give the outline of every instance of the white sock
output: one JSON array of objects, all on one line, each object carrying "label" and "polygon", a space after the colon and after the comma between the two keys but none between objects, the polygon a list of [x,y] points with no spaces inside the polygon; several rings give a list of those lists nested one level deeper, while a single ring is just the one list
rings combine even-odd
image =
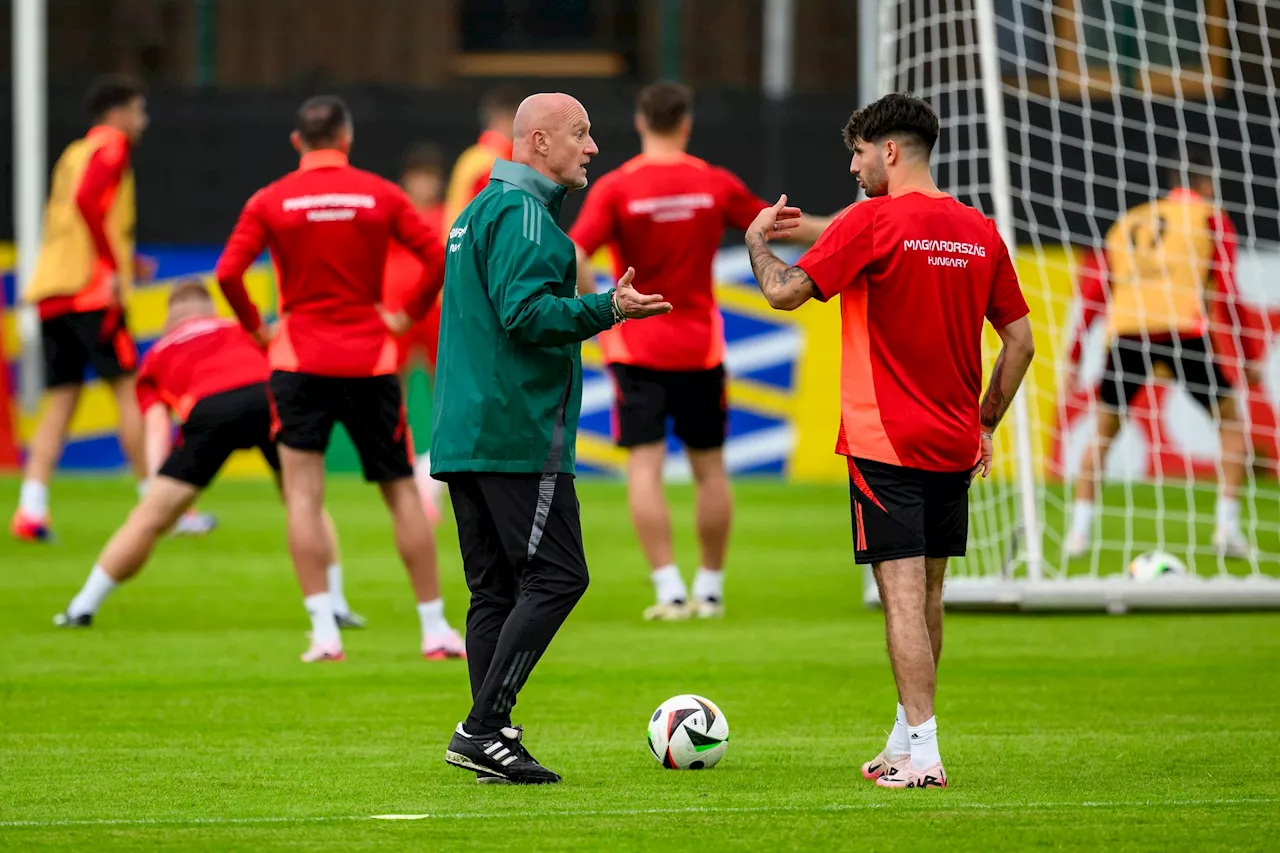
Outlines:
[{"label": "white sock", "polygon": [[905,710],[902,704],[898,703],[896,707],[894,726],[888,738],[884,752],[887,756],[900,756],[910,752],[910,742]]},{"label": "white sock", "polygon": [[331,646],[340,644],[340,637],[330,593],[326,592],[304,597],[304,606],[310,617],[312,625],[312,644]]},{"label": "white sock", "polygon": [[424,642],[428,635],[438,635],[447,633],[451,629],[444,615],[444,603],[442,598],[438,598],[433,601],[418,603],[417,608],[420,620]]},{"label": "white sock", "polygon": [[936,716],[930,718],[919,726],[908,727],[911,762],[917,769],[926,770],[941,762],[937,739],[937,725]]},{"label": "white sock", "polygon": [[1088,537],[1090,533],[1095,511],[1095,505],[1093,501],[1076,500],[1073,504],[1072,523],[1071,532],[1081,537]]},{"label": "white sock", "polygon": [[48,488],[46,484],[36,480],[24,479],[21,485],[20,496],[20,508],[23,513],[43,518],[48,515]]},{"label": "white sock", "polygon": [[336,563],[329,566],[326,571],[327,586],[331,603],[335,614],[350,614],[349,604],[345,598],[343,582],[343,570],[341,564]]},{"label": "white sock", "polygon": [[149,486],[149,480],[139,480],[136,485],[136,490],[137,496],[140,502],[146,496]]},{"label": "white sock", "polygon": [[103,602],[114,589],[120,584],[111,578],[100,565],[95,565],[82,588],[68,606],[67,613],[72,616],[78,616],[88,614],[95,614]]},{"label": "white sock", "polygon": [[723,571],[715,571],[705,568],[699,568],[695,576],[693,587],[693,597],[698,600],[713,600],[719,602],[723,600]]},{"label": "white sock", "polygon": [[429,454],[424,454],[414,463],[414,479],[419,493],[423,500],[432,502],[436,501],[443,483],[431,477],[430,470],[430,461]]},{"label": "white sock", "polygon": [[1239,530],[1240,508],[1240,502],[1238,498],[1219,495],[1216,504],[1216,526],[1219,531],[1235,533]]},{"label": "white sock", "polygon": [[678,568],[674,563],[651,571],[651,576],[655,589],[656,599],[659,604],[670,604],[677,601],[688,601],[688,591]]}]

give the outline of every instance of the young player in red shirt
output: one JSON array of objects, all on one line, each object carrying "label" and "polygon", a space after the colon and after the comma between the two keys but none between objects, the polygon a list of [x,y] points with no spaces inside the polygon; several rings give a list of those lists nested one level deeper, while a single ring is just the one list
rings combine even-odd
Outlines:
[{"label": "young player in red shirt", "polygon": [[[279,471],[279,461],[271,430],[271,415],[266,383],[269,375],[265,354],[234,321],[218,318],[207,287],[197,280],[177,284],[170,293],[165,335],[153,345],[141,363],[136,382],[137,403],[143,414],[145,454],[150,486],[136,508],[104,548],[80,592],[54,620],[61,627],[89,627],[102,602],[119,585],[141,572],[159,538],[166,533],[209,485],[235,450],[257,448],[275,473]],[[336,563],[336,539],[327,518],[322,544]],[[172,442],[172,418],[180,423],[177,443]]]},{"label": "young player in red shirt", "polygon": [[[426,657],[463,656],[462,642],[445,620],[440,597],[434,538],[413,479],[411,440],[396,371],[396,345],[388,330],[401,334],[426,314],[438,291],[443,260],[443,242],[396,185],[348,164],[354,131],[347,105],[334,96],[319,96],[302,104],[291,140],[301,156],[300,168],[259,191],[247,202],[216,268],[218,282],[245,329],[269,347],[270,381],[283,474],[291,551],[312,623],[312,645],[304,657],[313,660],[339,660],[343,654],[332,600],[326,588],[323,510],[326,451],[334,424],[342,423],[359,453],[366,481],[377,483],[392,517],[397,547],[412,581],[424,634],[423,652]],[[424,276],[402,311],[392,314],[381,305],[387,250],[392,239],[412,250],[424,266]],[[266,327],[243,285],[243,275],[267,247],[277,268],[280,319],[275,329]]]},{"label": "young player in red shirt", "polygon": [[[406,156],[399,183],[415,209],[437,233],[443,235],[444,204],[442,200],[445,174],[442,154],[436,146],[428,143],[415,146]],[[416,358],[434,376],[439,336],[440,301],[436,298],[425,317],[405,334],[397,338],[397,369],[407,399],[412,364]],[[425,268],[413,252],[393,241],[389,246],[384,277],[383,306],[394,313],[403,309],[420,284]],[[437,499],[442,483],[431,478],[429,456],[424,452],[415,462],[415,478],[428,519],[434,525],[440,520]]]},{"label": "young player in red shirt", "polygon": [[[692,127],[692,92],[683,85],[661,81],[644,88],[637,99],[635,122],[643,153],[595,181],[569,234],[577,246],[580,289],[592,289],[589,257],[602,246],[610,246],[617,264],[616,276],[633,266],[637,280],[659,284],[674,311],[641,324],[623,324],[599,336],[602,352],[616,385],[615,442],[628,450],[628,495],[633,523],[651,569],[656,602],[643,612],[646,619],[673,620],[723,614],[723,570],[732,514],[732,501],[723,452],[727,428],[724,325],[713,292],[712,265],[726,227],[745,229],[766,205],[735,174],[686,154]],[[669,512],[662,485],[668,419],[673,420],[675,436],[684,443],[695,480],[700,563],[691,595],[674,561]],[[796,236],[815,238],[821,226],[808,218],[800,221]]]},{"label": "young player in red shirt", "polygon": [[[942,585],[948,558],[964,556],[967,540],[969,483],[976,473],[989,474],[993,433],[1016,393],[1035,352],[1028,312],[1009,253],[993,222],[936,188],[929,169],[930,154],[939,134],[938,117],[926,102],[904,94],[891,94],[851,115],[843,134],[853,155],[850,169],[870,198],[845,209],[797,264],[789,267],[768,249],[770,237],[786,234],[794,214],[785,208],[786,196],[760,214],[745,236],[758,284],[773,307],[791,311],[813,297],[823,301],[841,294],[842,339],[841,422],[836,451],[848,457],[856,562],[872,564],[885,614],[889,653],[900,699],[894,729],[882,753],[862,767],[864,776],[885,787],[945,787],[933,707],[942,637]],[[997,330],[1003,344],[980,406],[983,318]]]}]

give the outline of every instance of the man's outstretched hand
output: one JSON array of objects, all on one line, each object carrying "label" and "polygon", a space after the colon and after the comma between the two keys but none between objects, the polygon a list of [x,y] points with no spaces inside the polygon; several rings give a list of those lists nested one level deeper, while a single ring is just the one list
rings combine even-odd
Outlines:
[{"label": "man's outstretched hand", "polygon": [[640,319],[669,313],[672,309],[672,305],[664,300],[661,294],[642,294],[633,287],[634,269],[629,267],[618,281],[612,298],[617,311],[624,319]]},{"label": "man's outstretched hand", "polygon": [[783,193],[774,205],[762,209],[747,230],[748,234],[755,234],[767,241],[778,239],[785,239],[791,236],[793,231],[801,226],[801,209],[787,204],[787,196]]}]

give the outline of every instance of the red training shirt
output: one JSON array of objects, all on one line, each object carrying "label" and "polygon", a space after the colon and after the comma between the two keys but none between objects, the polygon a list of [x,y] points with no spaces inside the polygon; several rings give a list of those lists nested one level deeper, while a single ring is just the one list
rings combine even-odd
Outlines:
[{"label": "red training shirt", "polygon": [[841,293],[842,340],[841,419],[836,453],[928,471],[965,471],[975,464],[980,451],[979,400],[982,389],[981,335],[984,317],[999,329],[1029,314],[1009,253],[992,220],[949,196],[910,192],[895,196],[876,197],[846,208],[798,263],[820,289],[824,300]]},{"label": "red training shirt", "polygon": [[589,255],[605,244],[611,247],[619,275],[628,265],[635,268],[634,284],[642,291],[662,294],[674,307],[669,314],[619,326],[599,335],[604,361],[667,371],[706,370],[720,365],[724,358],[723,320],[714,299],[712,267],[725,227],[745,230],[767,204],[756,196],[733,173],[686,154],[671,160],[640,155],[595,181],[568,236]]},{"label": "red training shirt", "polygon": [[234,320],[209,316],[189,319],[176,326],[155,343],[142,360],[136,379],[136,393],[140,409],[144,412],[157,403],[164,405],[181,421],[185,423],[193,407],[201,400],[220,393],[267,381],[270,372],[266,355]]},{"label": "red training shirt", "polygon": [[106,232],[106,215],[114,202],[122,180],[131,163],[131,144],[126,134],[111,126],[97,125],[86,134],[87,139],[103,138],[101,144],[90,156],[75,192],[74,201],[88,230],[97,253],[96,267],[87,285],[78,294],[52,297],[39,302],[39,312],[42,320],[73,313],[100,310],[110,308],[116,299],[110,284],[119,266]]},{"label": "red training shirt", "polygon": [[244,288],[243,275],[266,247],[270,249],[275,265],[281,320],[268,352],[271,369],[340,377],[363,377],[393,373],[396,368],[396,347],[378,312],[389,243],[393,238],[414,253],[424,266],[423,277],[403,307],[415,320],[424,317],[438,293],[443,277],[443,243],[439,236],[413,208],[404,192],[394,183],[349,165],[346,155],[333,149],[305,153],[298,169],[256,193],[245,206],[216,268],[219,284],[244,327],[252,332],[261,325],[260,315]]}]

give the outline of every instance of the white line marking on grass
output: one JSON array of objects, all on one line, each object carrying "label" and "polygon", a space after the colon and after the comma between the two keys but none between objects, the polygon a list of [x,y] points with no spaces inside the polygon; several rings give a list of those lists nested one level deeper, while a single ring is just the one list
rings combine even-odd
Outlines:
[{"label": "white line marking on grass", "polygon": [[1280,803],[1280,798],[1156,799],[1124,801],[1082,801],[979,803],[947,802],[947,794],[933,793],[918,797],[907,795],[892,795],[875,802],[797,806],[786,805],[584,810],[523,810],[496,812],[447,812],[416,814],[219,818],[133,818],[36,821],[32,820],[0,821],[0,828],[39,828],[117,826],[198,826],[346,822],[370,820],[497,820],[503,819],[610,817],[699,814],[810,813],[867,811],[890,808],[897,805],[915,805],[926,811],[1040,811],[1062,809],[1129,808],[1161,808],[1191,806],[1269,805]]}]

